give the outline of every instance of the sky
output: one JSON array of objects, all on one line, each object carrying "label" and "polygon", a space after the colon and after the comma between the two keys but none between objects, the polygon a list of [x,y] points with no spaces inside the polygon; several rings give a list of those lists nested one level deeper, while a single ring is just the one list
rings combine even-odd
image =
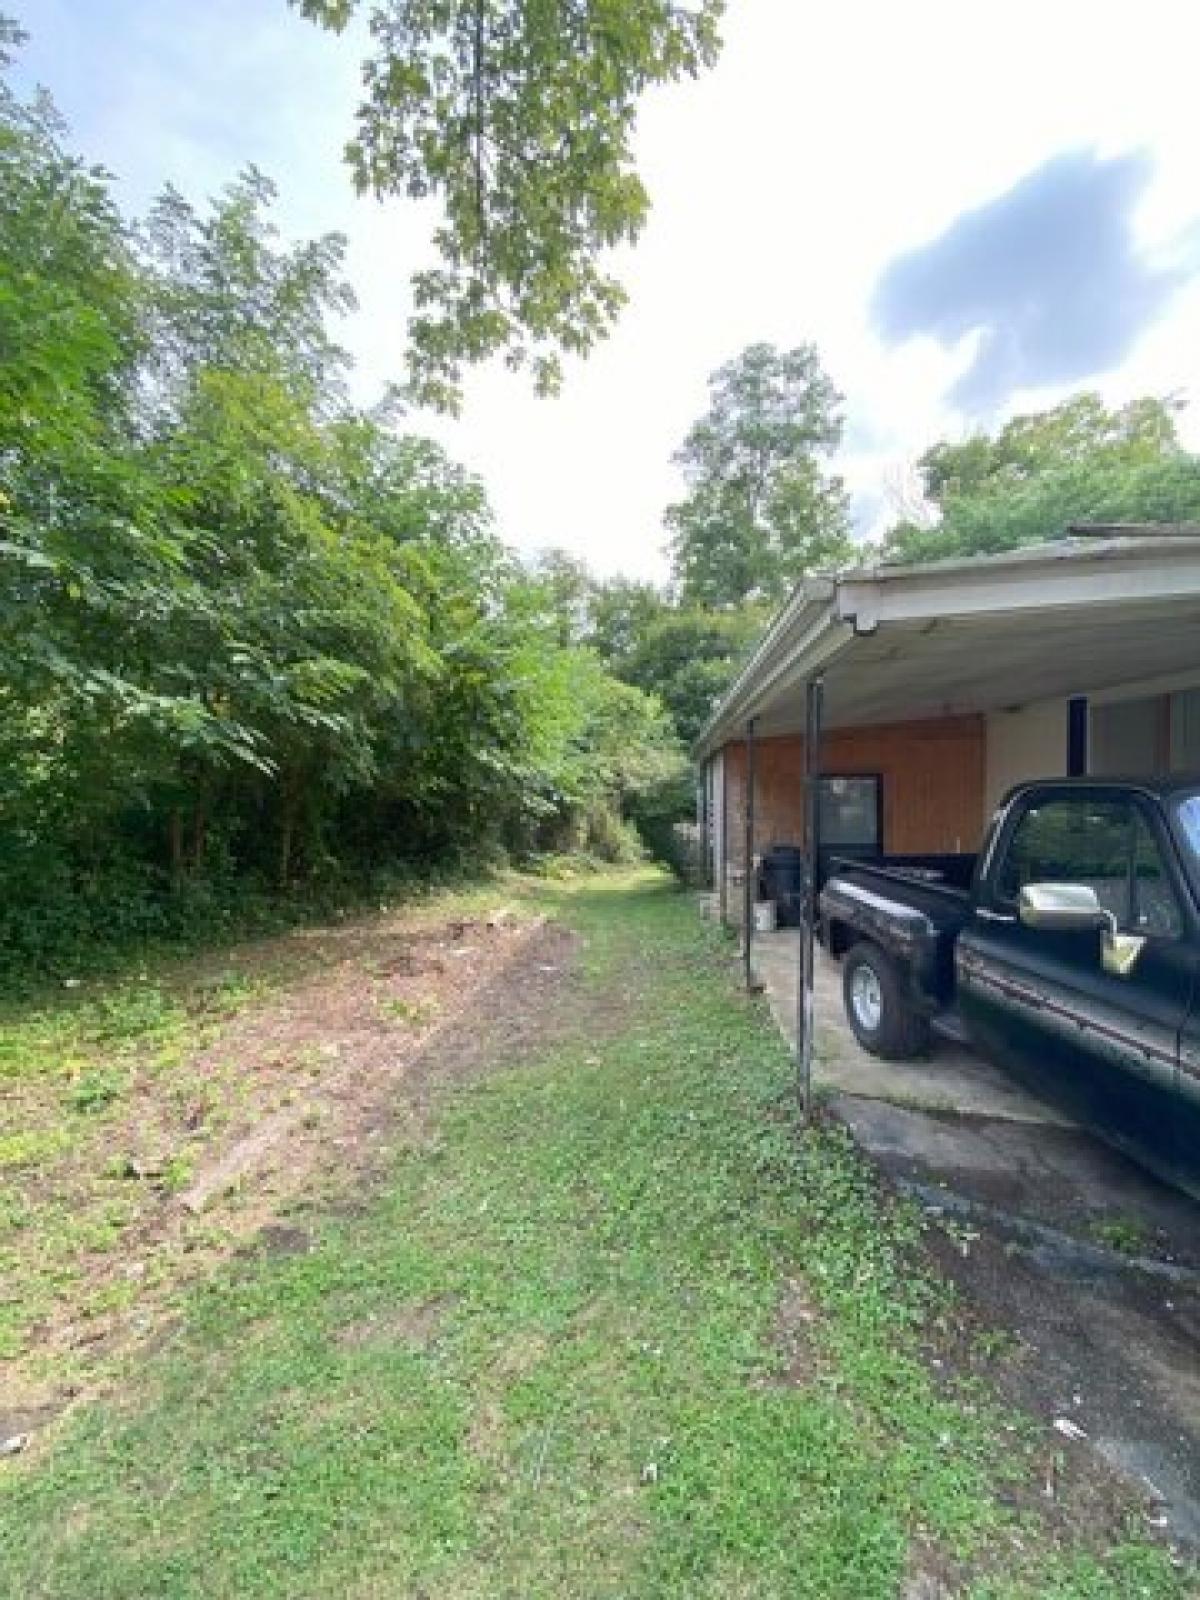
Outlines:
[{"label": "sky", "polygon": [[[1091,387],[1113,404],[1149,392],[1192,397],[1180,431],[1200,449],[1200,207],[1195,188],[1194,72],[1200,25],[1192,0],[1143,0],[1134,12],[1114,0],[984,3],[860,0],[824,7],[787,0],[729,0],[721,62],[708,76],[651,93],[641,111],[636,158],[654,207],[641,241],[613,259],[631,298],[614,335],[585,363],[571,364],[559,399],[537,399],[526,378],[495,365],[469,375],[462,418],[408,417],[484,478],[503,538],[526,551],[558,545],[584,558],[597,573],[664,578],[662,511],[683,489],[671,456],[706,403],[707,376],[751,342],[814,343],[845,400],[846,437],[835,465],[848,482],[858,535],[877,535],[911,499],[921,450]],[[364,35],[327,36],[276,0],[4,0],[32,36],[21,71],[52,91],[80,151],[113,172],[124,209],[138,215],[167,181],[203,201],[251,161],[279,183],[281,224],[293,237],[342,230],[360,310],[339,332],[357,360],[356,398],[367,404],[402,370],[411,273],[429,264],[430,213],[407,202],[357,198],[340,152],[352,129]]]}]

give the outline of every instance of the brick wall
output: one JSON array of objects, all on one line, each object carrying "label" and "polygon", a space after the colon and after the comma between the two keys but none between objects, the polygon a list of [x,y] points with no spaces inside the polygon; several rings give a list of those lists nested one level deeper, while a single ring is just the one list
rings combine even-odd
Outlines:
[{"label": "brick wall", "polygon": [[[878,774],[882,775],[884,851],[890,853],[969,851],[979,848],[985,824],[985,719],[973,715],[826,732],[822,742],[822,770],[828,774]],[[801,843],[803,827],[803,740],[797,735],[756,740],[756,802],[755,851],[774,843]],[[745,744],[738,741],[725,747],[729,765],[729,858],[732,866],[743,863],[745,816]]]}]

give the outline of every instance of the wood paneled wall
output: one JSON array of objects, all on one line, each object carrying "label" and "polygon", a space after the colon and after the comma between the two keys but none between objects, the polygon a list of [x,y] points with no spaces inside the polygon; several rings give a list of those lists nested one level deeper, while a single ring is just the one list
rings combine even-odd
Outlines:
[{"label": "wood paneled wall", "polygon": [[[970,716],[828,731],[822,741],[822,770],[828,774],[880,774],[882,778],[884,850],[893,854],[977,850],[985,826],[985,724],[982,716]],[[756,802],[755,851],[774,843],[803,842],[803,739],[798,736],[761,738],[756,741]],[[725,746],[729,767],[729,862],[742,863],[744,850],[746,753],[743,741]]]}]

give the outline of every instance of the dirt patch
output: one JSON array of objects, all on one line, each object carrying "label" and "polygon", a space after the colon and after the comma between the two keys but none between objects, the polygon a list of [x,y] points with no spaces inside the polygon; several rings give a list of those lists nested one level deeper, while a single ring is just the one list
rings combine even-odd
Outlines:
[{"label": "dirt patch", "polygon": [[953,1600],[959,1590],[952,1588],[947,1581],[933,1573],[918,1568],[905,1577],[901,1591],[900,1600]]},{"label": "dirt patch", "polygon": [[484,1465],[496,1468],[507,1461],[507,1428],[502,1409],[498,1403],[492,1400],[486,1400],[474,1406],[467,1429],[467,1445],[472,1455]]},{"label": "dirt patch", "polygon": [[283,1256],[306,1253],[312,1246],[313,1236],[305,1229],[284,1224],[270,1224],[260,1230],[254,1242],[254,1246],[274,1256]]},{"label": "dirt patch", "polygon": [[765,1380],[764,1386],[803,1387],[811,1384],[821,1369],[821,1361],[813,1337],[813,1330],[821,1315],[811,1299],[806,1286],[801,1279],[790,1279],[786,1283],[777,1308],[771,1335],[771,1347],[778,1351],[782,1362],[781,1370]]},{"label": "dirt patch", "polygon": [[59,1408],[52,1403],[38,1407],[30,1407],[11,1409],[7,1407],[0,1408],[0,1444],[32,1434],[52,1421]]},{"label": "dirt patch", "polygon": [[[544,1051],[576,1031],[585,984],[577,965],[580,937],[559,923],[544,923],[523,959],[519,973],[515,972],[489,996],[490,1003],[469,1019],[469,1025],[448,1026],[439,1041],[436,1076],[442,1080],[470,1081],[493,1066],[513,1063],[534,1051]],[[602,1036],[605,1030],[604,1007],[596,1004],[599,996],[587,994],[588,1031]],[[608,1014],[612,1031],[628,1029],[630,1018],[629,1006],[623,1003]]]},{"label": "dirt patch", "polygon": [[434,1343],[447,1315],[455,1303],[454,1296],[442,1296],[428,1301],[404,1306],[358,1321],[338,1330],[334,1340],[339,1347],[353,1349],[374,1346],[404,1345],[416,1350],[426,1350]]},{"label": "dirt patch", "polygon": [[[128,1151],[120,1170],[102,1179],[132,1213],[108,1248],[84,1252],[77,1270],[34,1331],[28,1353],[0,1365],[12,1415],[41,1423],[118,1372],[121,1359],[152,1342],[174,1316],[180,1290],[232,1253],[250,1247],[283,1254],[309,1248],[309,1233],[281,1217],[317,1200],[352,1196],[396,1144],[423,1141],[434,1102],[447,1086],[471,1080],[543,1042],[570,1010],[566,997],[578,940],[564,928],[504,912],[478,918],[373,919],[367,924],[304,934],[305,971],[269,1001],[248,1007],[165,1076],[139,1066],[129,1104],[104,1124],[105,1147]],[[90,1172],[78,1158],[31,1173],[30,1187],[64,1208],[86,1179],[91,1200],[98,1187],[94,1155]],[[209,1114],[219,1088],[224,1117]],[[187,1182],[170,1185],[165,1176],[184,1170]]]}]

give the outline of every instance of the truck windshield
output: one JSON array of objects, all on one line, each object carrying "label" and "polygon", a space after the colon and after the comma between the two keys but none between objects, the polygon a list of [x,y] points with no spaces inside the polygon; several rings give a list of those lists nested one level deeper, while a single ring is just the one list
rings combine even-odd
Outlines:
[{"label": "truck windshield", "polygon": [[1175,804],[1176,829],[1187,871],[1194,889],[1200,894],[1200,791],[1182,796]]}]

